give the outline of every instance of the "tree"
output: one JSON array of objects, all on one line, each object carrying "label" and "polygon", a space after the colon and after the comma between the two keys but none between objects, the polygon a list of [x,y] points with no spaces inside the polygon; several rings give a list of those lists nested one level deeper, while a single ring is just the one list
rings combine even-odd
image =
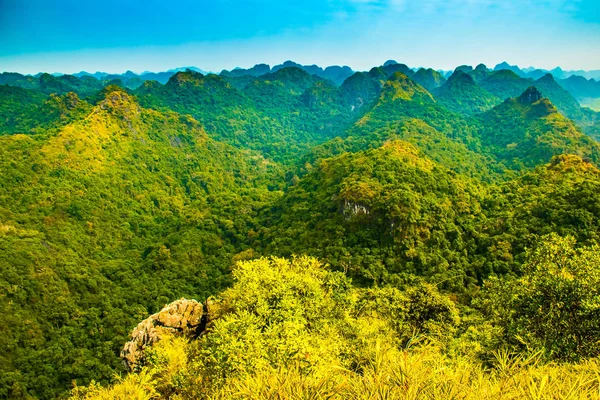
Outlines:
[{"label": "tree", "polygon": [[528,255],[527,261],[523,266],[523,276],[517,279],[491,280],[485,283],[483,296],[479,303],[505,330],[505,339],[511,345],[543,348],[550,358],[567,361],[598,356],[600,352],[600,248],[596,246],[576,248],[574,238],[570,237],[562,238],[554,233],[545,237],[544,242]]}]

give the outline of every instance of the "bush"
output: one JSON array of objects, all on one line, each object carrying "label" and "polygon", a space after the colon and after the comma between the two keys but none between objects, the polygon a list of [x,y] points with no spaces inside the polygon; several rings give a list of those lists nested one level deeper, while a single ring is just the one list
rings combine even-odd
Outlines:
[{"label": "bush", "polygon": [[487,282],[478,304],[494,320],[503,327],[506,342],[514,346],[543,348],[548,357],[559,360],[569,361],[598,356],[600,352],[600,254],[598,246],[584,247],[579,249],[575,248],[575,239],[569,237],[563,238],[553,234],[545,237],[544,242],[528,255],[527,261],[523,266],[523,277],[516,279],[493,279]]}]

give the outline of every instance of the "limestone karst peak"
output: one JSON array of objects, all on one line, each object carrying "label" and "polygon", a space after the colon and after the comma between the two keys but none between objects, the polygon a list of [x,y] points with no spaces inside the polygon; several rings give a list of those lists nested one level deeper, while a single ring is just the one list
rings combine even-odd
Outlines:
[{"label": "limestone karst peak", "polygon": [[520,103],[527,104],[532,104],[542,99],[543,97],[542,93],[535,87],[531,86],[524,92],[518,98]]}]

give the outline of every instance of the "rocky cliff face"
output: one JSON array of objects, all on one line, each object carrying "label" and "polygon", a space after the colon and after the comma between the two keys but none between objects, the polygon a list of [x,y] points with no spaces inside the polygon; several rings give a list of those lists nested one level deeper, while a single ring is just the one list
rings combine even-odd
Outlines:
[{"label": "rocky cliff face", "polygon": [[131,371],[139,370],[144,365],[144,352],[145,348],[152,345],[160,340],[166,334],[170,334],[193,339],[201,335],[204,331],[209,320],[209,312],[208,303],[206,308],[200,303],[195,300],[181,299],[167,305],[159,312],[152,315],[138,324],[132,333],[132,340],[126,343],[121,353],[121,357],[126,367]]},{"label": "rocky cliff face", "polygon": [[531,86],[519,97],[519,101],[523,104],[532,104],[542,99],[543,97],[542,93],[535,87]]}]

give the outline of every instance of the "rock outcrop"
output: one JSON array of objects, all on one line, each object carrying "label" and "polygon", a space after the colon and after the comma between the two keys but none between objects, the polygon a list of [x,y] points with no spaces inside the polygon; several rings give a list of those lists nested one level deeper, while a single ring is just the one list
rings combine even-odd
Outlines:
[{"label": "rock outcrop", "polygon": [[532,104],[542,99],[543,97],[542,93],[535,87],[531,85],[526,91],[521,94],[519,98],[519,102],[523,104]]},{"label": "rock outcrop", "polygon": [[181,299],[167,305],[159,312],[152,315],[138,324],[132,333],[132,339],[126,343],[121,353],[121,357],[127,369],[131,371],[139,370],[144,365],[144,349],[160,340],[164,334],[172,334],[192,339],[196,338],[202,334],[206,327],[208,320],[208,310],[204,309],[203,305],[195,300]]}]

